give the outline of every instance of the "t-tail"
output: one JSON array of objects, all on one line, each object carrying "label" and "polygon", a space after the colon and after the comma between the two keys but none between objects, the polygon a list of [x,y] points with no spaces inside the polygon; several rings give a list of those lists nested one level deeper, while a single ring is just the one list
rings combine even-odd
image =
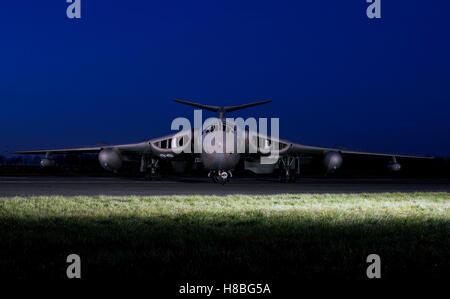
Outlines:
[{"label": "t-tail", "polygon": [[230,112],[239,110],[251,107],[268,103],[272,102],[269,100],[257,102],[242,105],[230,106],[219,106],[205,105],[192,102],[184,101],[176,99],[172,101],[183,104],[188,105],[206,110],[216,112],[219,114],[219,118],[222,119],[227,112]]}]

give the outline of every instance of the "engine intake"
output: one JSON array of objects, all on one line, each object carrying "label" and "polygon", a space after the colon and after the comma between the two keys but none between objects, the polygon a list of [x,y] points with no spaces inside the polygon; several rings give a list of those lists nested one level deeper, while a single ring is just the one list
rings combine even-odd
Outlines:
[{"label": "engine intake", "polygon": [[341,167],[343,160],[342,156],[340,153],[336,152],[329,152],[325,155],[324,160],[324,164],[328,173],[334,172],[335,171]]},{"label": "engine intake", "polygon": [[387,166],[390,171],[396,172],[401,170],[401,164],[397,163],[389,163]]},{"label": "engine intake", "polygon": [[387,166],[388,169],[393,172],[397,172],[401,170],[401,166],[397,161],[396,157],[394,155],[391,160]]},{"label": "engine intake", "polygon": [[114,149],[110,148],[106,148],[108,149],[104,149],[99,153],[98,158],[100,163],[103,168],[109,171],[116,171],[121,168],[122,164],[122,160],[119,152]]},{"label": "engine intake", "polygon": [[41,166],[44,167],[50,167],[55,166],[55,161],[53,159],[47,158],[43,158],[40,162]]}]

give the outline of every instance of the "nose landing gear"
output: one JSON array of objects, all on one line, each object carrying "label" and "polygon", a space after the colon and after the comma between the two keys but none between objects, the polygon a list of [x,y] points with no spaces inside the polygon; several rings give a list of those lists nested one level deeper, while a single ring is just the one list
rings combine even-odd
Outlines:
[{"label": "nose landing gear", "polygon": [[210,177],[214,183],[220,183],[223,185],[228,182],[232,176],[232,175],[231,171],[220,170],[218,171],[212,170],[208,173],[208,177]]}]

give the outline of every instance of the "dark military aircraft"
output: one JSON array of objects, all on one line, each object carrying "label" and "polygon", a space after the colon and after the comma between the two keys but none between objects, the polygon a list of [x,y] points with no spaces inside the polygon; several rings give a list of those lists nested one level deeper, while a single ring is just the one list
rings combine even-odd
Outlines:
[{"label": "dark military aircraft", "polygon": [[[183,173],[187,164],[200,164],[208,171],[208,175],[215,182],[224,183],[230,180],[233,171],[239,162],[243,162],[245,169],[258,174],[271,174],[277,169],[281,172],[281,180],[285,182],[293,182],[300,173],[301,160],[313,157],[321,159],[327,172],[333,172],[341,167],[343,160],[343,155],[360,155],[385,157],[389,160],[387,167],[392,171],[400,171],[401,166],[396,159],[401,158],[433,158],[415,156],[354,151],[335,148],[328,148],[304,145],[270,136],[245,127],[240,131],[241,126],[224,118],[225,114],[231,112],[271,102],[265,101],[235,106],[213,106],[178,100],[173,101],[210,111],[217,112],[219,117],[208,125],[198,129],[187,129],[167,136],[161,137],[138,143],[118,145],[106,145],[91,147],[21,151],[12,152],[16,154],[45,154],[45,158],[41,159],[41,165],[45,167],[54,166],[53,155],[62,154],[73,154],[94,153],[98,154],[98,160],[103,168],[115,172],[122,167],[123,162],[130,161],[136,161],[140,163],[140,170],[148,180],[159,177],[161,165],[168,165],[160,162],[169,162],[176,172]],[[211,151],[202,146],[202,140],[210,140],[215,150]],[[242,145],[241,151],[237,150],[238,145]],[[195,144],[201,144],[200,148]],[[262,162],[266,157],[266,162]]]}]

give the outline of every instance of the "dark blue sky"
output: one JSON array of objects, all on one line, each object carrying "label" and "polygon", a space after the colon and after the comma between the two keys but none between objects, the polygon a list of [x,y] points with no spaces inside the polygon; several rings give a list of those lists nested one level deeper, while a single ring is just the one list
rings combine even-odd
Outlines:
[{"label": "dark blue sky", "polygon": [[270,99],[274,102],[229,116],[280,117],[280,133],[282,137],[304,144],[323,146],[343,146],[357,150],[450,156],[450,5],[448,1],[382,0],[382,20],[370,20],[365,16],[366,0],[304,1],[110,1],[82,0],[82,20],[68,19],[65,14],[67,5],[64,0],[24,0],[2,2],[0,10],[0,153],[8,150],[93,145],[102,140],[112,144],[142,141],[169,133],[172,119],[179,116],[193,117],[192,108],[171,102],[174,97],[209,104],[239,104],[258,100]]}]

